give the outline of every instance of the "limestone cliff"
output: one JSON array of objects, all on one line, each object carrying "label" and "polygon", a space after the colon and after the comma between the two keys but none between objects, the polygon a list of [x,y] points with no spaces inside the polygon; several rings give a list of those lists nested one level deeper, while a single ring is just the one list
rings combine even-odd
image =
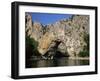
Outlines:
[{"label": "limestone cliff", "polygon": [[26,35],[27,35],[34,39],[38,42],[38,46],[37,49],[41,55],[45,55],[51,48],[55,47],[56,43],[60,41],[59,46],[58,44],[57,50],[60,51],[60,52],[70,56],[78,56],[79,52],[83,50],[86,45],[87,47],[87,43],[84,40],[84,36],[85,34],[89,34],[89,16],[87,15],[73,15],[70,19],[66,19],[60,20],[52,24],[47,24],[49,25],[44,26],[38,22],[32,22],[32,20],[31,15],[27,14],[26,17],[27,22],[26,23]]},{"label": "limestone cliff", "polygon": [[29,36],[35,40],[38,41],[41,37],[43,35],[43,31],[42,24],[40,24],[40,23],[35,21],[33,22],[32,23],[32,18],[30,14],[26,14],[26,26],[25,24],[26,28],[26,36]]}]

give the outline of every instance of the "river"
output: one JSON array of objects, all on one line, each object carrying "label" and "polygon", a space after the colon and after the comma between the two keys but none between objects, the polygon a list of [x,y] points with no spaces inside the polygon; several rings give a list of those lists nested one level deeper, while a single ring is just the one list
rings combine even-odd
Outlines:
[{"label": "river", "polygon": [[52,67],[65,66],[78,66],[85,65],[89,65],[89,59],[71,59],[67,57],[61,57],[63,58],[59,58],[47,60],[33,60],[31,59],[28,63],[26,67],[27,68],[33,68],[46,67]]}]

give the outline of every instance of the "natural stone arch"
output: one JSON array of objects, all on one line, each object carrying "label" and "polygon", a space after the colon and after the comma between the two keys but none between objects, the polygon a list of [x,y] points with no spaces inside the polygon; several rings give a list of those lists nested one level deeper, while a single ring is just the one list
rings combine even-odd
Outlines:
[{"label": "natural stone arch", "polygon": [[[38,50],[41,55],[41,56],[49,56],[49,54],[52,56],[54,56],[54,53],[56,53],[56,51],[58,49],[58,47],[61,43],[66,46],[65,44],[65,41],[64,41],[65,38],[64,37],[65,37],[65,33],[64,33],[64,30],[60,29],[58,31],[56,31],[56,35],[55,35],[55,32],[47,32],[41,37],[41,39],[39,40],[39,46],[38,46]],[[50,54],[50,52],[52,52],[53,51],[54,53]],[[65,56],[68,56],[68,54],[65,55]],[[42,58],[47,59],[45,57]],[[66,50],[68,50],[66,49]],[[49,53],[48,53],[49,52]],[[52,58],[52,57],[51,58]]]}]

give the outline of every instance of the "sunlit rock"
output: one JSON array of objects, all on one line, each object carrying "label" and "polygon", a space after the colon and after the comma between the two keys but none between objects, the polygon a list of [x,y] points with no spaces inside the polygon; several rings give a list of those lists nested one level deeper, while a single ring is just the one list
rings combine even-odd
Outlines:
[{"label": "sunlit rock", "polygon": [[33,22],[32,23],[32,19],[31,15],[27,14],[26,17],[26,35],[30,36],[32,38],[36,41],[38,41],[38,45],[37,48],[38,52],[42,55],[45,55],[48,51],[52,50],[50,49],[57,46],[55,46],[57,42],[57,41],[61,41],[60,42],[57,48],[55,49],[61,52],[63,54],[70,55],[68,56],[73,57],[78,56],[79,52],[83,50],[85,45],[86,46],[87,46],[86,42],[84,40],[84,36],[85,34],[89,34],[89,16],[87,15],[73,15],[70,19],[66,19],[60,20],[52,24],[49,24],[44,26],[40,23],[35,21]]}]

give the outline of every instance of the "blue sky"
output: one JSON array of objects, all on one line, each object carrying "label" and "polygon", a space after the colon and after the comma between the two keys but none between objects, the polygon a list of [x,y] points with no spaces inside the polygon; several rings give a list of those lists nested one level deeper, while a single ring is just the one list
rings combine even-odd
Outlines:
[{"label": "blue sky", "polygon": [[28,13],[31,14],[33,23],[35,21],[39,22],[44,25],[51,24],[55,23],[55,22],[66,18],[67,19],[71,17],[73,15],[69,14],[58,14],[44,13]]}]

